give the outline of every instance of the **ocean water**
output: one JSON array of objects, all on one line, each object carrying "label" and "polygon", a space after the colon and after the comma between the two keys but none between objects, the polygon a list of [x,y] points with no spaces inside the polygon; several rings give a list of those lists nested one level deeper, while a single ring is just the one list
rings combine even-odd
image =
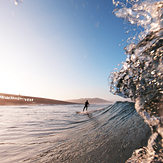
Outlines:
[{"label": "ocean water", "polygon": [[147,145],[134,151],[131,158],[129,158],[127,162],[132,163],[142,162],[144,163],[163,162],[163,1],[159,0],[150,0],[146,1],[138,0],[128,0],[124,3],[117,1],[112,0],[114,5],[119,7],[113,11],[116,17],[122,18],[127,22],[131,24],[133,28],[133,31],[137,31],[138,27],[142,31],[135,33],[135,36],[128,38],[128,45],[124,48],[126,52],[126,60],[120,65],[122,65],[120,69],[116,69],[111,73],[109,78],[110,88],[111,92],[125,98],[131,98],[135,103],[135,108],[139,115],[141,115],[146,123],[148,124],[151,129],[152,134],[149,139]]},{"label": "ocean water", "polygon": [[88,114],[77,114],[76,111],[81,111],[84,105],[61,105],[15,106],[0,106],[0,163],[17,163],[22,162],[29,163],[33,162],[40,163],[59,163],[63,162],[82,163],[105,163],[110,162],[123,163],[131,156],[133,151],[138,148],[147,145],[147,141],[150,135],[150,129],[141,116],[135,111],[134,103],[128,102],[116,102],[115,104],[107,106],[108,105],[91,105],[88,110],[95,110],[101,108],[101,110]]}]

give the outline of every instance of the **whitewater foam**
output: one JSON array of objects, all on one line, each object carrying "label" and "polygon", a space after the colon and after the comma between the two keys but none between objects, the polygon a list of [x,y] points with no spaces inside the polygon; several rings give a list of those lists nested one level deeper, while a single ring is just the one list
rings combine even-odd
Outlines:
[{"label": "whitewater foam", "polygon": [[139,26],[144,29],[139,35],[130,39],[130,43],[125,47],[127,57],[120,70],[112,72],[109,78],[110,87],[110,91],[114,94],[116,94],[126,98],[130,98],[135,101],[135,107],[138,113],[143,117],[145,121],[151,128],[152,134],[148,142],[147,147],[142,148],[135,151],[132,156],[127,162],[163,162],[163,125],[162,121],[163,111],[162,103],[163,99],[163,58],[163,2],[158,0],[141,1],[137,0],[135,1],[129,0],[131,1],[126,1],[126,4],[114,1],[112,2],[117,6],[121,6],[121,8],[114,10],[114,14],[118,17],[123,18],[132,24]]}]

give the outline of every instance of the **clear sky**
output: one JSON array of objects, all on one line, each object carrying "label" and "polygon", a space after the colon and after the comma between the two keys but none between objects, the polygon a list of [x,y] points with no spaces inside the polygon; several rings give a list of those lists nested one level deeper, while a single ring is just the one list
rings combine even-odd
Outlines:
[{"label": "clear sky", "polygon": [[[115,8],[113,5],[111,0],[24,0],[16,6],[13,0],[4,0],[0,2],[0,73],[1,77],[0,84],[0,93],[6,93],[17,94],[49,98],[61,100],[81,98],[90,98],[97,97],[109,100],[118,99],[116,100],[121,100],[122,98],[113,95],[109,92],[108,77],[110,73],[118,64],[125,60],[126,57],[124,49],[125,43],[129,35],[125,33],[127,26],[122,19],[115,17],[112,12]],[[124,43],[124,45],[118,45]]]}]

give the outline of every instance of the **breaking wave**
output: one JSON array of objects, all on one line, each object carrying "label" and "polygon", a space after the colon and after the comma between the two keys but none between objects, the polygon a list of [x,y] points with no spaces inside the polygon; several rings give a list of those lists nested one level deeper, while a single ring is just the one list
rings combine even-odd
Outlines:
[{"label": "breaking wave", "polygon": [[140,0],[131,0],[126,2],[126,4],[122,3],[118,1],[112,1],[116,6],[120,6],[120,8],[114,10],[114,14],[118,17],[123,18],[132,24],[139,26],[143,29],[139,34],[129,39],[130,43],[124,48],[126,52],[127,57],[120,70],[117,69],[111,73],[109,78],[110,90],[113,94],[116,94],[126,98],[131,98],[135,103],[135,107],[137,111],[144,119],[147,124],[151,127],[152,135],[148,141],[148,145],[135,151],[132,156],[127,162],[163,162],[163,96],[163,55],[163,2],[158,0],[138,1]]}]

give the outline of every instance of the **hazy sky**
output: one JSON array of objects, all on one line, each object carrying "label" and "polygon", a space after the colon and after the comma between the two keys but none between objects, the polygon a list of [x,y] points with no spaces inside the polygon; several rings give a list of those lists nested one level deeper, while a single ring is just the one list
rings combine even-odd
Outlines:
[{"label": "hazy sky", "polygon": [[118,64],[125,60],[126,56],[123,49],[124,45],[119,46],[119,44],[125,43],[129,35],[124,33],[128,29],[124,29],[127,25],[123,23],[124,21],[114,16],[112,12],[115,8],[112,3],[112,0],[25,0],[17,5],[15,5],[13,0],[2,0],[0,6],[0,73],[1,77],[0,84],[0,93],[8,93],[26,95],[50,98],[63,100],[68,99],[91,97],[90,98],[96,97],[103,98],[107,100],[118,99],[122,99],[117,96],[113,96],[109,91],[108,81],[108,77],[110,73]]}]

